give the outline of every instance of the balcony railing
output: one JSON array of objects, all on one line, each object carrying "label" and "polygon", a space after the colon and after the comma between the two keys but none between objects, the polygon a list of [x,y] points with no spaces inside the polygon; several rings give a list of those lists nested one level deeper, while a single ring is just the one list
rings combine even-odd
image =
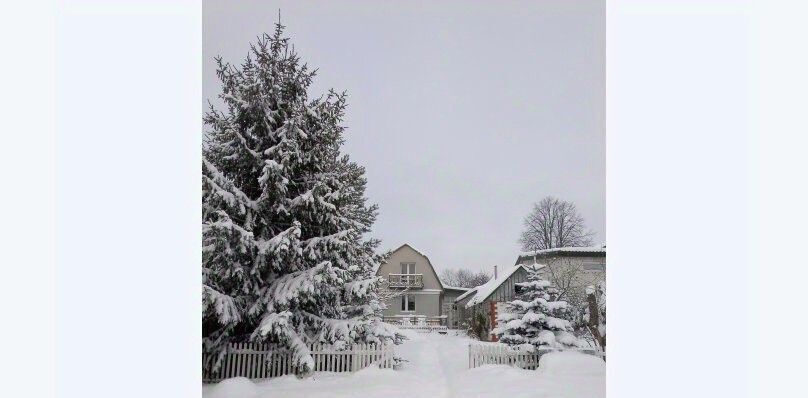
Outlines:
[{"label": "balcony railing", "polygon": [[389,274],[388,279],[389,287],[394,288],[423,288],[423,274]]}]

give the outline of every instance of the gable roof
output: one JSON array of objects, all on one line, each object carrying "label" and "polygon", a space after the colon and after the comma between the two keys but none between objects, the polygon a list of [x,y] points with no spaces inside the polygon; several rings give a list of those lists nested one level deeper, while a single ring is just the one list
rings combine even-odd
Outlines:
[{"label": "gable roof", "polygon": [[[486,283],[475,288],[477,294],[470,300],[466,304],[466,308],[469,308],[484,301],[494,293],[494,291],[520,269],[525,269],[524,265],[516,265],[508,269],[503,271],[502,276],[498,276],[495,280],[493,278]],[[542,263],[539,267],[544,267]],[[458,300],[462,298],[462,295]]]},{"label": "gable roof", "polygon": [[[413,247],[407,243],[405,243],[395,249],[391,251],[391,255],[396,252],[397,252],[405,247],[409,247],[410,249],[414,251],[418,254],[424,257],[429,265],[429,267],[436,279],[441,288],[441,290],[445,289],[443,283],[438,276],[435,271],[434,267],[429,259],[425,254],[418,250]],[[378,265],[374,273],[378,275],[379,269]]]}]

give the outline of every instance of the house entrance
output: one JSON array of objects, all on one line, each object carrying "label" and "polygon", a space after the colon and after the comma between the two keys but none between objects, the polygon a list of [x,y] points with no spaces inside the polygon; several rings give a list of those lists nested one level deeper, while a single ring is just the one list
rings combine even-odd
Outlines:
[{"label": "house entrance", "polygon": [[453,303],[443,303],[442,308],[442,314],[446,316],[446,325],[448,328],[455,329],[457,328],[457,316],[456,311],[453,307]]}]

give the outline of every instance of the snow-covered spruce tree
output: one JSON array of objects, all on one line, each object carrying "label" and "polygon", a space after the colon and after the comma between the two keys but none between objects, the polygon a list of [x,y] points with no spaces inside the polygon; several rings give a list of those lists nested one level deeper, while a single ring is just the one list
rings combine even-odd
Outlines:
[{"label": "snow-covered spruce tree", "polygon": [[526,267],[528,272],[527,282],[515,283],[522,289],[513,301],[507,303],[505,312],[498,314],[497,325],[493,332],[501,342],[518,349],[532,352],[538,348],[567,348],[577,346],[579,341],[572,333],[573,328],[569,319],[571,315],[569,305],[564,301],[556,301],[555,297],[557,293],[549,281],[542,279],[538,267]]},{"label": "snow-covered spruce tree", "polygon": [[283,33],[284,27],[278,23],[273,35],[265,35],[251,46],[250,54],[239,68],[217,59],[217,73],[222,85],[223,112],[211,106],[204,118],[206,137],[203,153],[203,287],[203,350],[215,353],[205,366],[217,370],[230,342],[255,341],[275,343],[289,348],[294,354],[294,362],[304,374],[312,372],[314,361],[306,344],[316,342],[332,344],[338,349],[352,343],[400,343],[404,337],[380,322],[383,305],[377,297],[380,280],[372,271],[384,258],[374,252],[380,241],[366,238],[377,215],[377,206],[366,204],[364,169],[340,154],[346,98],[344,93],[331,92],[318,98],[309,99],[307,91],[316,73],[303,64]]}]

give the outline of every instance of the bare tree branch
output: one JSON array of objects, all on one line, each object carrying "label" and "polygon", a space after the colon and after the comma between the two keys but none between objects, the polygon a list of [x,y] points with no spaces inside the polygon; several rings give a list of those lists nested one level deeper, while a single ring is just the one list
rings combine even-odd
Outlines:
[{"label": "bare tree branch", "polygon": [[395,298],[399,297],[410,291],[409,287],[398,289],[397,288],[391,289],[389,286],[389,282],[384,278],[379,288],[378,294],[379,300],[383,303],[387,303],[391,300]]},{"label": "bare tree branch", "polygon": [[464,268],[460,268],[458,269],[446,269],[441,272],[440,277],[442,283],[449,286],[471,288],[484,284],[491,278],[491,274],[483,271],[474,272]]},{"label": "bare tree branch", "polygon": [[599,284],[603,279],[603,274],[599,273],[589,273],[585,271],[582,260],[574,258],[569,258],[563,257],[551,259],[547,262],[544,272],[545,277],[558,289],[558,299],[566,301],[576,308],[582,307],[586,302],[586,290],[587,286]]},{"label": "bare tree branch", "polygon": [[594,233],[587,229],[584,220],[578,212],[574,203],[561,200],[552,196],[548,196],[535,204],[531,212],[524,220],[524,229],[519,240],[523,250],[528,251],[542,250],[561,247],[591,246]]}]

